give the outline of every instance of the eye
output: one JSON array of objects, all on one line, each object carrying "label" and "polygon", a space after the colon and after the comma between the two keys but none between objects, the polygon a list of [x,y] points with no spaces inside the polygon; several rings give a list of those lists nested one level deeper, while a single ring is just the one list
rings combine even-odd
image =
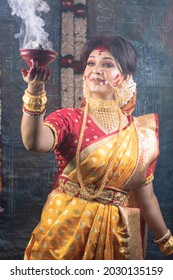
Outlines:
[{"label": "eye", "polygon": [[86,65],[89,66],[94,66],[96,64],[92,61],[88,61]]},{"label": "eye", "polygon": [[103,65],[103,67],[110,68],[115,66],[111,63],[109,62],[104,62]]}]

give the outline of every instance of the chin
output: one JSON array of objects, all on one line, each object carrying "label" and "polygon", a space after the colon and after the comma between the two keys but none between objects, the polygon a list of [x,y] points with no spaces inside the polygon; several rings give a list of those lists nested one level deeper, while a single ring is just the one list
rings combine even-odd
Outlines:
[{"label": "chin", "polygon": [[107,94],[105,93],[93,92],[92,91],[91,96],[94,98],[107,99]]},{"label": "chin", "polygon": [[90,87],[89,90],[91,93],[99,94],[102,95],[107,93],[108,92],[100,88],[100,86],[92,86],[94,87]]}]

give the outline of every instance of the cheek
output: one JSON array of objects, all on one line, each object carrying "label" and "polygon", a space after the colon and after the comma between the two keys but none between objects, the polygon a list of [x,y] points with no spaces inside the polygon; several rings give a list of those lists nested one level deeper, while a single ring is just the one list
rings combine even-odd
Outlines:
[{"label": "cheek", "polygon": [[89,87],[90,86],[89,79],[91,71],[92,70],[90,70],[86,68],[84,71],[83,76],[83,81],[84,81],[86,86]]},{"label": "cheek", "polygon": [[83,78],[84,76],[84,80],[85,80],[90,76],[91,70],[91,69],[86,68],[84,71]]},{"label": "cheek", "polygon": [[116,87],[120,84],[122,75],[119,73],[113,73],[112,76],[112,84],[115,88]]}]

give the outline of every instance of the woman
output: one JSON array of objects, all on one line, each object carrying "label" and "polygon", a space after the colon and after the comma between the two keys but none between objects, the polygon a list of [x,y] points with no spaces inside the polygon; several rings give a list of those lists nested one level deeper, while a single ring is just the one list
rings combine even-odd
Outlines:
[{"label": "woman", "polygon": [[46,99],[45,84],[50,76],[50,72],[38,66],[36,61],[29,71],[23,70],[23,78],[28,83],[28,87],[23,97],[23,115],[21,127],[23,142],[26,149],[44,153],[54,150],[59,169],[51,192],[43,209],[41,220],[33,232],[25,253],[25,259],[55,259],[59,260],[76,259],[103,259],[108,260],[119,259],[143,259],[145,255],[146,241],[146,222],[155,235],[155,242],[163,253],[167,255],[173,253],[173,238],[163,219],[158,203],[153,191],[152,182],[159,152],[158,141],[158,119],[156,114],[151,114],[134,118],[131,114],[135,106],[136,92],[136,86],[132,77],[136,70],[137,54],[133,46],[127,41],[119,36],[114,38],[95,38],[87,41],[83,48],[81,57],[84,68],[84,91],[85,101],[81,108],[66,108],[55,111],[44,119]]}]

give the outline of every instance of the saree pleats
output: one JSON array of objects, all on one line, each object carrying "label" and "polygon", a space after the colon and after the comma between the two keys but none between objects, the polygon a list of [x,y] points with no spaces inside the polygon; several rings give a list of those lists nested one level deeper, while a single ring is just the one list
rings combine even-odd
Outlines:
[{"label": "saree pleats", "polygon": [[[25,259],[55,259],[59,260],[82,259],[84,260],[95,259],[99,260],[104,259],[108,260],[119,259],[127,259],[128,257],[127,251],[132,242],[131,239],[134,238],[134,243],[136,239],[136,236],[129,237],[128,229],[126,224],[130,219],[126,213],[125,215],[121,209],[121,212],[117,206],[105,205],[95,202],[89,202],[85,200],[77,198],[73,198],[65,194],[58,194],[55,189],[49,196],[49,202],[45,205],[40,224],[36,228],[33,233],[32,238],[26,250]],[[142,253],[136,258],[141,259],[143,258]],[[129,228],[131,225],[129,221]]]}]

